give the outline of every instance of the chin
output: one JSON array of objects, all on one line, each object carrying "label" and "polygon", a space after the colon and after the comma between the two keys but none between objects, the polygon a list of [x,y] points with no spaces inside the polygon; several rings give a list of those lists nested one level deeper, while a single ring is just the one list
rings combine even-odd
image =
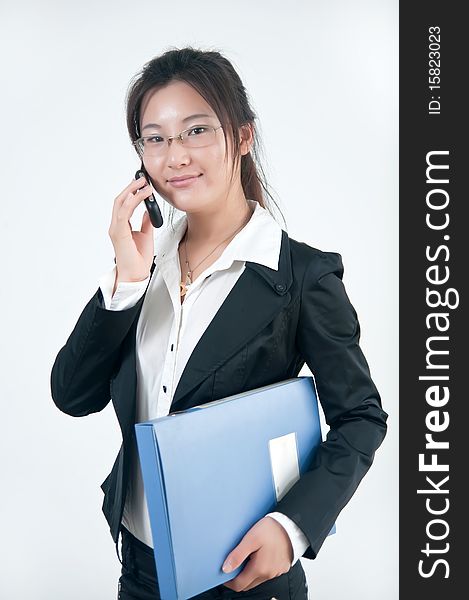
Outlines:
[{"label": "chin", "polygon": [[185,211],[189,210],[190,211],[195,208],[197,208],[197,199],[188,199],[186,200],[165,194],[160,194],[165,201],[170,205],[176,209],[180,211]]},{"label": "chin", "polygon": [[203,200],[182,202],[178,202],[176,206],[179,210],[183,211],[190,214],[207,214],[207,215],[216,213],[220,210],[221,206],[220,202],[213,200],[210,201],[205,198]]}]

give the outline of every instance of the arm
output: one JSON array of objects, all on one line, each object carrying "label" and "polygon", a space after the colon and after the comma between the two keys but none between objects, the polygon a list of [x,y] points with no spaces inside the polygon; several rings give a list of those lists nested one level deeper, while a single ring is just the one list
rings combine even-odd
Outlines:
[{"label": "arm", "polygon": [[296,562],[304,553],[310,544],[307,538],[298,526],[284,514],[277,512],[272,512],[265,515],[274,519],[282,525],[289,537],[293,552],[293,558],[291,564],[292,567]]},{"label": "arm", "polygon": [[106,309],[111,310],[122,310],[134,306],[143,295],[149,282],[150,275],[145,279],[141,281],[129,282],[116,282],[117,272],[117,268],[115,265],[112,269],[104,274],[100,279],[99,283],[103,298],[103,304]]},{"label": "arm", "polygon": [[[143,297],[149,278],[142,282],[120,283],[112,300],[110,296],[115,277],[114,273],[109,273],[100,279],[111,309],[106,308],[103,292],[100,287],[86,305],[68,339],[57,355],[52,368],[50,382],[53,401],[60,410],[73,416],[82,416],[101,411],[110,401],[110,380],[118,359],[121,345],[138,314],[143,302]],[[117,295],[121,286],[124,292],[121,296]],[[132,293],[124,295],[128,289]]]},{"label": "arm", "polygon": [[305,274],[301,295],[301,304],[297,335],[298,348],[315,378],[319,399],[324,410],[326,421],[330,428],[326,440],[322,442],[308,471],[303,474],[276,506],[276,510],[288,516],[307,535],[310,545],[303,556],[314,559],[341,511],[351,498],[361,480],[372,464],[375,452],[385,438],[387,414],[382,410],[380,396],[371,378],[367,362],[359,346],[360,329],[356,313],[347,296],[342,281],[343,269],[340,254],[325,252],[310,264]]}]

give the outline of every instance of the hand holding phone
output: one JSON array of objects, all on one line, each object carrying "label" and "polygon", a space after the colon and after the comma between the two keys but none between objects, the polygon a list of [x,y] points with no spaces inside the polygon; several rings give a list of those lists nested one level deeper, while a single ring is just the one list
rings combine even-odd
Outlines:
[{"label": "hand holding phone", "polygon": [[[116,276],[113,294],[119,282],[132,282],[143,281],[149,276],[154,254],[154,226],[161,226],[162,222],[161,214],[152,193],[152,189],[146,178],[137,176],[145,173],[142,167],[136,174],[136,178],[132,180],[114,200],[111,224],[108,230],[115,252]],[[133,230],[130,220],[135,210],[142,200],[146,202],[151,196],[152,200],[147,205],[148,210],[144,211],[140,230]]]}]

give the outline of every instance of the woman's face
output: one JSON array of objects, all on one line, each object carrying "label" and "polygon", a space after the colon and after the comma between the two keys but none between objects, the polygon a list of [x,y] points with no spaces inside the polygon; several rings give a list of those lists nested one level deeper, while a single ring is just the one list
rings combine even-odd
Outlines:
[{"label": "woman's face", "polygon": [[[224,129],[220,128],[216,130],[213,144],[203,147],[188,147],[177,140],[173,140],[168,148],[167,142],[160,156],[145,158],[144,165],[158,194],[179,210],[187,212],[196,212],[219,208],[228,193],[231,164],[231,151],[229,146],[227,159],[225,162],[225,136]],[[173,136],[190,127],[204,125],[218,127],[220,123],[214,111],[196,90],[185,82],[175,81],[156,91],[150,90],[143,99],[142,106],[140,129],[142,136],[157,134],[165,136]],[[184,175],[201,175],[184,187],[176,187],[167,180]],[[239,167],[232,184],[240,186]],[[209,116],[190,118],[196,114],[204,114]]]}]

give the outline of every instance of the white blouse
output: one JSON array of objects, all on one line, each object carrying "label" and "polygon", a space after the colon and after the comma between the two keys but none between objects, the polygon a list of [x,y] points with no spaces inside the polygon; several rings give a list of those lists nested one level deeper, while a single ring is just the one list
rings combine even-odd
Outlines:
[{"label": "white blouse", "polygon": [[[249,221],[234,237],[217,260],[204,271],[188,286],[184,302],[180,302],[180,267],[178,246],[187,228],[187,218],[185,214],[172,225],[155,230],[155,268],[145,296],[137,325],[136,340],[137,395],[136,418],[137,423],[168,415],[175,390],[187,362],[198,341],[244,270],[246,261],[256,262],[278,271],[282,229],[269,212],[256,201],[247,199],[254,211]],[[134,448],[133,465],[122,520],[123,525],[136,537],[148,546],[153,547],[152,535],[137,452]],[[113,297],[111,297],[116,275],[116,264],[99,279],[106,310],[122,310],[135,305],[144,293],[150,278],[137,282],[119,282]],[[288,533],[293,547],[293,565],[310,544],[303,532],[289,517],[279,511],[266,514],[278,521]]]}]

